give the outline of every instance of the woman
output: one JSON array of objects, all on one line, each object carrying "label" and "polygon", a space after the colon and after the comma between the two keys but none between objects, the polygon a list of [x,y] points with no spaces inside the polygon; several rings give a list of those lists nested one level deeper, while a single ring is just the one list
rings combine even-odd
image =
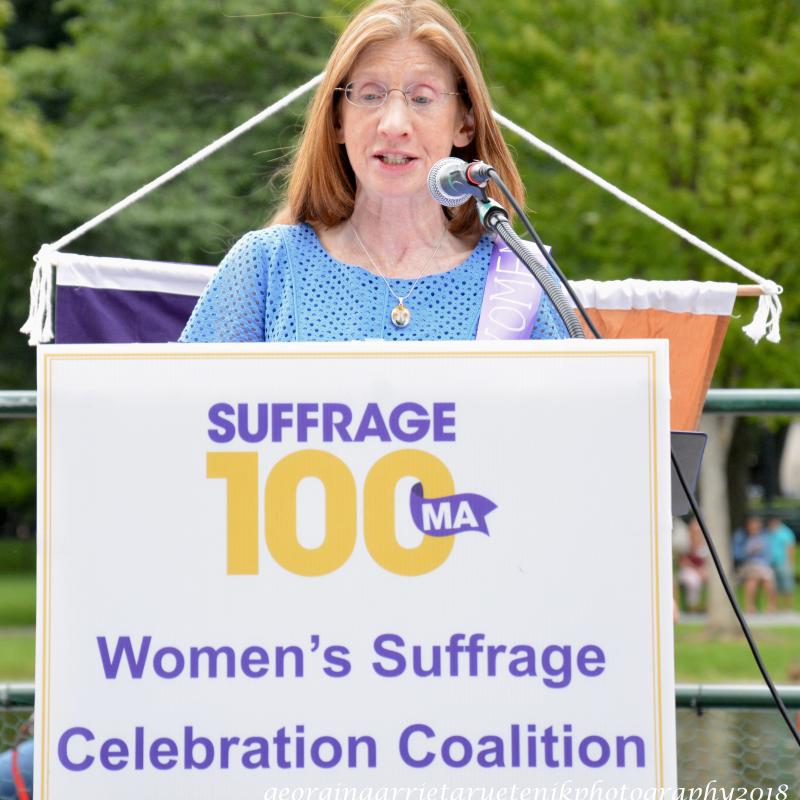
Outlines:
[{"label": "woman", "polygon": [[[181,342],[400,339],[472,339],[476,334],[493,242],[482,233],[473,201],[447,211],[433,200],[427,188],[428,171],[438,160],[452,155],[466,160],[479,159],[492,164],[520,201],[524,200],[521,180],[492,115],[487,89],[469,39],[454,17],[434,0],[376,0],[356,15],[338,40],[312,105],[291,170],[286,205],[268,228],[247,234],[231,250],[199,301],[181,337]],[[543,297],[534,321],[531,338],[565,338],[567,331],[549,300]]]}]

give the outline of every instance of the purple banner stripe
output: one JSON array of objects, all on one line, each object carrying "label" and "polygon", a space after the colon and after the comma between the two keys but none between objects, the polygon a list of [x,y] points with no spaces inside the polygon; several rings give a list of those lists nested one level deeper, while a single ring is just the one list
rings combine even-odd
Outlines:
[{"label": "purple banner stripe", "polygon": [[134,291],[67,286],[56,286],[55,339],[56,343],[163,343],[177,340],[197,301],[197,297],[150,291]]}]

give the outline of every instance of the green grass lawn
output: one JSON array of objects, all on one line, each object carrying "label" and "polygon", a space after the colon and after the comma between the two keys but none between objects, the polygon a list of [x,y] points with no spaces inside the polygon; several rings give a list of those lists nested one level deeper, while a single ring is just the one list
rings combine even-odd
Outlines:
[{"label": "green grass lawn", "polygon": [[30,626],[35,625],[36,581],[34,574],[0,574],[0,627],[19,626]]},{"label": "green grass lawn", "polygon": [[[702,626],[694,626],[677,624],[675,630],[676,682],[730,683],[760,683],[762,679],[744,637],[740,636],[724,640],[709,640]],[[754,635],[763,659],[775,682],[779,684],[788,683],[788,669],[793,665],[800,667],[800,627],[756,628]]]},{"label": "green grass lawn", "polygon": [[34,674],[35,634],[31,628],[1,628],[0,633],[0,683],[7,682],[33,682]]},{"label": "green grass lawn", "polygon": [[19,574],[0,574],[0,682],[32,682],[34,675],[34,635],[36,594],[36,582],[35,575],[27,573]]}]

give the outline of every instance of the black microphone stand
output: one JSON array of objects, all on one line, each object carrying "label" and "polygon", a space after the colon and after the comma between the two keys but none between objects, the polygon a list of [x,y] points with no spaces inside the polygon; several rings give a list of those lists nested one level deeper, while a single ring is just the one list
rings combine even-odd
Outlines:
[{"label": "black microphone stand", "polygon": [[558,282],[545,265],[536,259],[530,250],[512,228],[506,209],[488,196],[484,187],[480,187],[482,197],[475,197],[480,220],[484,228],[497,234],[532,274],[553,304],[564,323],[571,338],[585,338],[584,330]]}]

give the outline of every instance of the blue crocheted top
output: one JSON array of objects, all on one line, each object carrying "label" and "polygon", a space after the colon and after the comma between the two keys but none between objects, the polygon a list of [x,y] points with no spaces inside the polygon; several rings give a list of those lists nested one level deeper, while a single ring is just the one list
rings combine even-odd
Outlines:
[{"label": "blue crocheted top", "polygon": [[[291,226],[279,225],[247,233],[232,247],[200,298],[179,340],[183,342],[328,341],[381,339],[392,340],[464,340],[475,339],[493,242],[485,235],[468,258],[450,270],[421,278],[406,304],[413,314],[406,328],[394,327],[389,314],[397,302],[381,277],[361,267],[337,261],[322,247],[312,226],[301,224]],[[532,334],[533,339],[568,338],[567,330],[548,298],[544,295]],[[389,279],[395,294],[406,297],[414,280]]]}]

